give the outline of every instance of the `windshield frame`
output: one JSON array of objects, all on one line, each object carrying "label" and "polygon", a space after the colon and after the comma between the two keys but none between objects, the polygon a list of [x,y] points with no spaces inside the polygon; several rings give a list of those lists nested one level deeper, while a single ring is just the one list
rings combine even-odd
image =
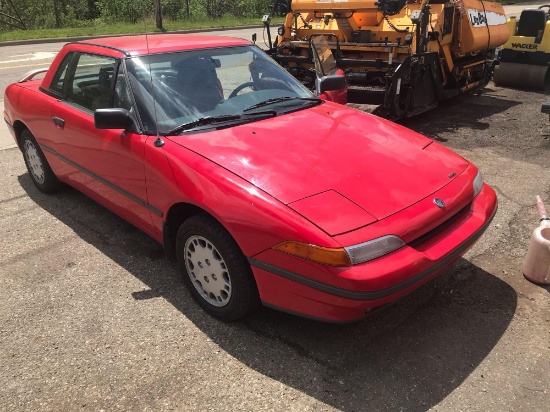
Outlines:
[{"label": "windshield frame", "polygon": [[[133,55],[125,59],[125,70],[139,117],[142,121],[144,133],[151,135],[164,135],[185,123],[197,121],[203,118],[225,115],[244,115],[243,123],[253,121],[249,115],[255,112],[243,110],[253,105],[273,98],[286,97],[293,98],[268,107],[275,111],[277,116],[307,108],[322,103],[311,92],[256,45],[247,45],[201,48],[158,53]],[[186,78],[179,73],[180,65],[192,71],[200,71],[203,78],[210,76],[217,76],[217,85],[213,77],[209,82],[191,82],[191,75],[188,83],[197,88],[204,89],[204,94],[211,93],[215,86],[219,88],[221,93],[221,100],[208,110],[189,109],[180,104],[179,99],[184,100],[188,98],[187,94],[175,90],[176,86],[167,87],[168,77],[177,76],[177,82],[185,83]],[[247,93],[227,96],[227,87],[233,80],[232,72],[237,77],[250,75],[249,83],[253,83],[256,88]],[[249,72],[242,70],[245,66],[222,64],[221,60],[241,59],[251,58],[247,68]],[[182,115],[177,116],[170,114],[180,110]],[[206,131],[208,126],[200,129]]]}]

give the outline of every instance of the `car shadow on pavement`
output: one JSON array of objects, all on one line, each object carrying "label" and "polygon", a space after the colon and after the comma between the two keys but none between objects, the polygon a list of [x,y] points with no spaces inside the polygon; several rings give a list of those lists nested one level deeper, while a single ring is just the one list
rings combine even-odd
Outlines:
[{"label": "car shadow on pavement", "polygon": [[226,352],[247,367],[322,402],[344,411],[373,410],[425,410],[439,403],[471,376],[477,374],[476,369],[499,341],[513,318],[517,303],[517,294],[508,284],[464,259],[460,260],[442,275],[399,302],[376,312],[360,322],[343,325],[328,324],[305,319],[268,309],[261,309],[244,321],[232,323],[221,322],[204,313],[193,301],[183,284],[175,265],[163,258],[161,246],[149,237],[77,191],[69,188],[54,196],[48,196],[39,192],[26,174],[19,177],[20,184],[34,202],[73,230],[76,235],[96,248],[146,285],[148,289],[135,291],[132,295],[137,300],[164,298]]},{"label": "car shadow on pavement", "polygon": [[[401,123],[405,126],[441,142],[445,142],[449,139],[444,138],[443,134],[447,132],[452,132],[463,128],[475,131],[481,131],[489,128],[490,117],[497,114],[506,112],[515,106],[522,104],[520,100],[510,100],[498,95],[498,90],[487,88],[480,93],[473,93],[464,95],[451,99],[439,102],[438,107],[430,111],[408,119],[404,119]],[[504,117],[500,121],[505,122],[509,121],[508,117]]]}]

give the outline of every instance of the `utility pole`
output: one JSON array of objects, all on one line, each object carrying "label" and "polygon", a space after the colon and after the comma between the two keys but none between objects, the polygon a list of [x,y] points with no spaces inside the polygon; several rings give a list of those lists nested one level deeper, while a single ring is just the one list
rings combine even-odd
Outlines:
[{"label": "utility pole", "polygon": [[190,9],[189,0],[185,0],[186,10],[186,17],[189,18],[190,16]]},{"label": "utility pole", "polygon": [[163,24],[162,13],[161,4],[161,0],[155,0],[155,12],[156,26],[158,30],[164,31]]},{"label": "utility pole", "polygon": [[61,26],[61,8],[59,2],[59,0],[53,0],[54,15],[55,19],[55,24],[56,28],[60,28]]}]

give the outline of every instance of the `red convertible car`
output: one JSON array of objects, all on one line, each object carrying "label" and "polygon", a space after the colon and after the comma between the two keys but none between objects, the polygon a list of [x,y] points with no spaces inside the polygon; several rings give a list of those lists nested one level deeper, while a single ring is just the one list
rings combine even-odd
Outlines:
[{"label": "red convertible car", "polygon": [[438,275],[472,246],[491,222],[497,208],[497,198],[474,165],[438,143],[391,122],[326,100],[326,93],[344,87],[343,76],[319,77],[316,97],[250,42],[234,38],[193,35],[159,35],[110,38],[66,44],[41,80],[32,73],[6,89],[4,117],[24,157],[31,178],[41,192],[52,193],[67,183],[88,195],[162,243],[167,258],[177,262],[191,294],[205,311],[226,321],[244,317],[260,304],[308,317],[332,321],[351,321],[363,317],[368,311],[398,299]]}]

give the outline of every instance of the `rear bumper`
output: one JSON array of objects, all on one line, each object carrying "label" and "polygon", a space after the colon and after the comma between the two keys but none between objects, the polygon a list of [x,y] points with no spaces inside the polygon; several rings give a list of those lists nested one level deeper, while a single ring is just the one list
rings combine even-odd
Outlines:
[{"label": "rear bumper", "polygon": [[19,141],[18,143],[16,132],[12,123],[11,122],[9,117],[6,111],[4,111],[3,115],[4,121],[7,127],[15,141],[17,145],[19,145]]},{"label": "rear bumper", "polygon": [[4,112],[4,121],[6,124],[8,128],[14,137],[15,137],[15,131],[13,126],[9,120],[9,119],[6,112]]},{"label": "rear bumper", "polygon": [[332,268],[334,282],[321,281],[315,275],[315,266],[324,271],[326,267],[294,258],[275,251],[267,251],[249,260],[253,269],[262,301],[268,306],[309,317],[330,321],[352,321],[362,318],[371,309],[388,304],[406,295],[435,277],[457,260],[480,238],[490,224],[497,210],[497,201],[495,193],[489,186],[485,185],[468,210],[441,231],[420,244],[410,244],[391,254],[360,265],[344,268]]}]

